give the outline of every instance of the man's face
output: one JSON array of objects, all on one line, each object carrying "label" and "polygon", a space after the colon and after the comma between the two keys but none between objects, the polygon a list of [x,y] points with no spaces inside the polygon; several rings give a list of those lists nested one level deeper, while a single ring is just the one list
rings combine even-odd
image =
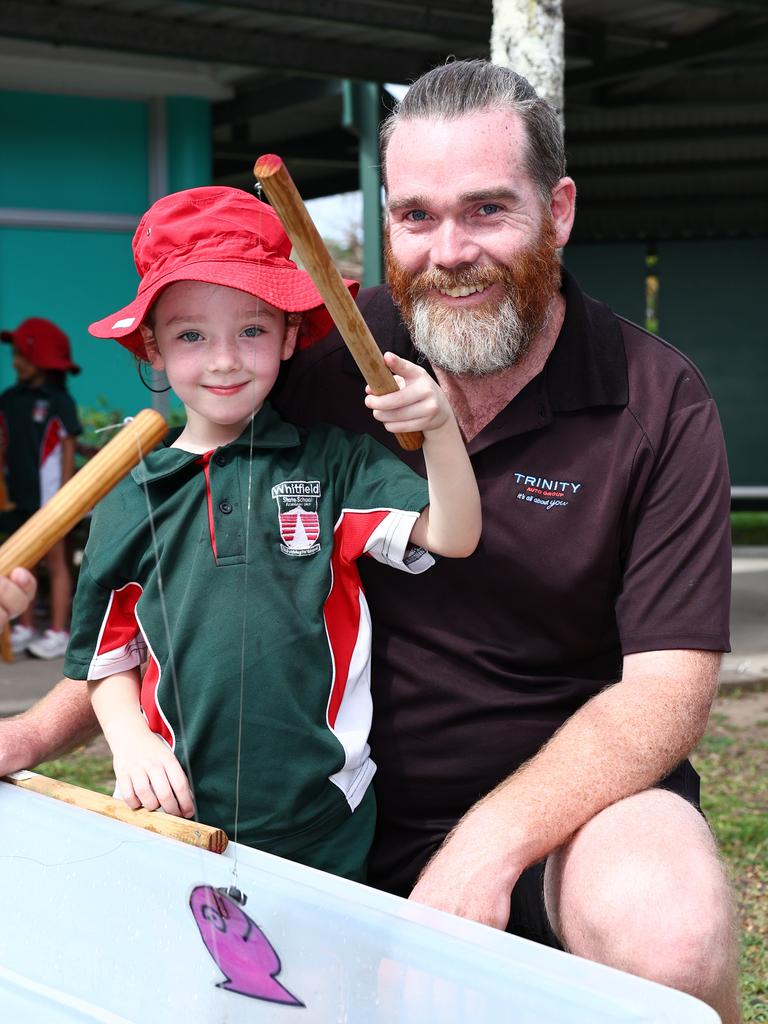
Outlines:
[{"label": "man's face", "polygon": [[481,374],[497,371],[518,361],[544,323],[559,283],[560,271],[556,248],[568,238],[558,216],[546,205],[524,166],[525,134],[517,116],[509,112],[487,111],[454,120],[421,120],[402,122],[395,130],[387,151],[387,274],[393,296],[401,308],[416,345],[434,363],[452,372]]}]

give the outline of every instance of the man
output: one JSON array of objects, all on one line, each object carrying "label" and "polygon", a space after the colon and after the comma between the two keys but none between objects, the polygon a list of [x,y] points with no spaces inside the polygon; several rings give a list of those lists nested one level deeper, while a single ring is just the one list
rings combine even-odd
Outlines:
[{"label": "man", "polygon": [[[696,369],[677,352],[584,295],[560,266],[556,251],[568,241],[574,215],[575,186],[566,175],[558,118],[518,75],[478,60],[440,67],[417,81],[383,131],[389,288],[364,292],[361,307],[382,348],[413,353],[412,344],[448,394],[467,441],[483,497],[484,533],[478,553],[461,564],[442,563],[419,580],[390,581],[367,565],[364,580],[375,623],[374,735],[380,825],[370,868],[373,883],[434,906],[555,945],[695,994],[715,1007],[726,1022],[738,1021],[734,928],[727,882],[709,831],[697,807],[697,777],[685,759],[704,731],[727,635],[730,572],[727,468],[715,407]],[[363,382],[338,338],[331,336],[296,361],[280,394],[281,409],[293,418],[333,420],[354,429],[367,429],[354,411]],[[48,699],[82,724],[81,694],[61,683]],[[37,708],[23,735],[54,745],[60,743]],[[0,769],[18,759],[0,732]],[[418,469],[421,456],[401,454]]]}]

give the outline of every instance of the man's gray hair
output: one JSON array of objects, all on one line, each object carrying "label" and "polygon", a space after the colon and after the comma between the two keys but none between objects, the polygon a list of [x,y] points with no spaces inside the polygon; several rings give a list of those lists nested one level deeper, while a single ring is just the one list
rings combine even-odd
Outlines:
[{"label": "man's gray hair", "polygon": [[549,200],[553,188],[566,173],[566,164],[562,128],[557,112],[547,101],[539,97],[526,79],[512,70],[481,59],[451,61],[424,74],[412,84],[403,99],[381,125],[380,142],[382,172],[386,187],[386,150],[394,130],[400,122],[421,119],[457,119],[483,110],[513,110],[520,118],[524,126],[528,143],[525,159],[526,169],[545,201]]}]

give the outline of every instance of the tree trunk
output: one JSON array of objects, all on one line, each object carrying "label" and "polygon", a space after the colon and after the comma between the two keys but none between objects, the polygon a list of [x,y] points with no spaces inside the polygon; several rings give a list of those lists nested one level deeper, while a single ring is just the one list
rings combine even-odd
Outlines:
[{"label": "tree trunk", "polygon": [[508,67],[521,74],[530,82],[540,96],[548,100],[562,116],[563,106],[564,42],[564,28],[562,12],[562,0],[493,0],[493,21],[491,41],[491,62]]}]

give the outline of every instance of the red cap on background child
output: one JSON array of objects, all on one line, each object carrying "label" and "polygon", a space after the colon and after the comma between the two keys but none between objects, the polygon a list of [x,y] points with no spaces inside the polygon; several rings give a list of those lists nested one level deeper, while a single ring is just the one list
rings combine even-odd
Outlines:
[{"label": "red cap on background child", "polygon": [[[309,274],[297,268],[290,258],[291,244],[274,209],[250,194],[237,188],[210,186],[181,191],[161,198],[143,215],[132,241],[135,264],[141,279],[135,299],[129,305],[90,325],[89,331],[94,337],[114,339],[141,358],[147,359],[139,327],[163,288],[176,281],[190,280],[231,287],[253,295],[287,313],[303,313],[298,345],[304,348],[323,337],[332,328],[332,320]],[[346,282],[354,296],[360,286],[355,281]]]},{"label": "red cap on background child", "polygon": [[15,351],[38,369],[46,371],[63,371],[75,374],[80,373],[80,367],[72,362],[69,340],[66,334],[52,322],[43,318],[33,317],[25,320],[14,330],[5,330],[0,333],[0,337],[3,341],[12,343]]}]

